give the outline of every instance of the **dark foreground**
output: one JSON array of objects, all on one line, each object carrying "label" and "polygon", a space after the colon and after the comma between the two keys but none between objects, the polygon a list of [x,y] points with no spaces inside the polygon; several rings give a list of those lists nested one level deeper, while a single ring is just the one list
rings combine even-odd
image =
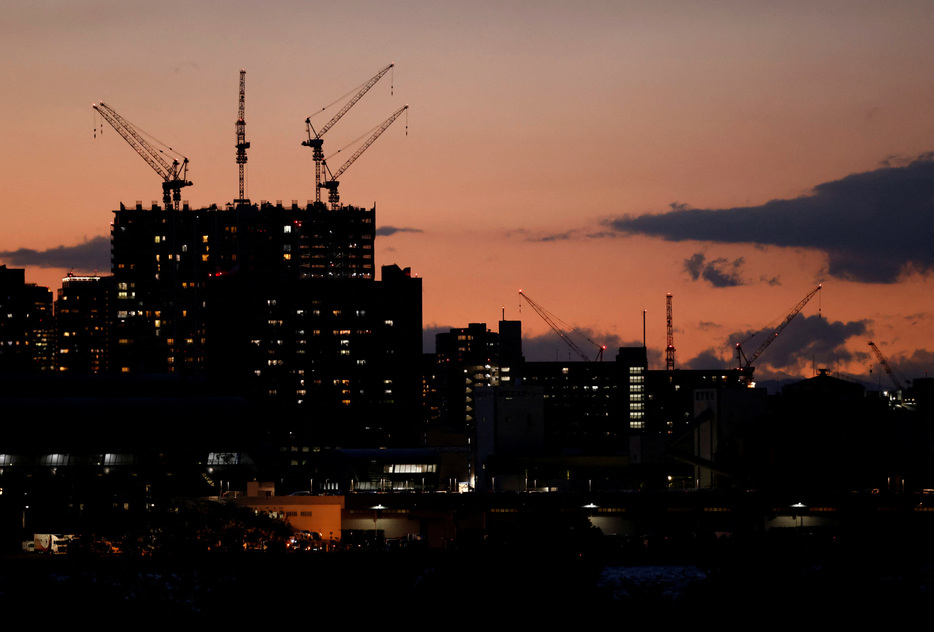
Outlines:
[{"label": "dark foreground", "polygon": [[583,551],[557,546],[552,550],[514,550],[486,546],[467,551],[404,550],[298,554],[254,553],[169,557],[24,556],[0,560],[0,605],[6,613],[28,612],[33,623],[88,620],[139,623],[203,622],[215,625],[259,621],[280,625],[351,624],[404,617],[406,621],[470,626],[506,616],[511,622],[554,623],[572,616],[590,624],[609,621],[601,617],[620,617],[619,621],[685,619],[757,625],[773,621],[796,625],[803,623],[856,621],[870,614],[888,616],[893,621],[927,609],[934,601],[934,568],[928,554],[905,547],[895,538],[866,543],[844,543],[794,533],[755,542],[712,543],[701,553],[636,543],[637,553],[620,547]]}]

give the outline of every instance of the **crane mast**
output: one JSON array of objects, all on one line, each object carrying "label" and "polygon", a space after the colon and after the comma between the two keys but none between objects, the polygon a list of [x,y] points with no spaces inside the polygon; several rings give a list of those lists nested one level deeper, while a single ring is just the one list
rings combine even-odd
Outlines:
[{"label": "crane mast", "polygon": [[311,117],[306,118],[306,131],[309,138],[301,144],[313,149],[313,158],[316,170],[315,181],[316,202],[320,202],[320,191],[323,186],[322,181],[324,163],[323,144],[322,136],[336,123],[390,70],[394,67],[392,63],[382,69],[366,83],[362,87],[343,107],[340,111],[325,124],[321,129],[316,131],[311,122]]},{"label": "crane mast", "polygon": [[892,368],[886,358],[878,348],[873,341],[869,341],[868,344],[871,348],[890,379],[897,390],[905,390],[900,380],[896,376]]},{"label": "crane mast", "polygon": [[[332,210],[339,210],[340,206],[340,201],[338,189],[339,183],[338,179],[359,157],[365,150],[373,144],[376,140],[403,112],[407,111],[409,106],[405,105],[392,114],[389,118],[385,120],[367,140],[337,171],[333,173],[329,179],[322,183],[317,185],[319,190],[322,188],[327,188],[329,192],[329,200]],[[325,161],[323,165],[329,174],[330,172]]]},{"label": "crane mast", "polygon": [[[569,326],[547,310],[535,302],[520,290],[519,294],[570,348],[585,361],[590,361],[590,359],[569,336],[566,330],[573,331],[598,348],[597,361],[602,361],[603,357],[603,353],[606,347],[595,342],[580,331]],[[558,321],[563,327],[559,326],[555,321]]]},{"label": "crane mast", "polygon": [[[163,155],[164,151],[154,147],[142,137],[140,130],[130,123],[109,106],[101,102],[92,106],[150,166],[158,174],[163,178],[163,201],[166,209],[171,208],[179,209],[181,196],[180,192],[181,188],[193,185],[187,178],[188,158],[183,156],[181,164],[176,157],[170,164]],[[175,152],[170,148],[166,148],[170,151]]]},{"label": "crane mast", "polygon": [[668,293],[666,298],[667,316],[667,336],[666,359],[666,370],[670,372],[675,370],[675,349],[673,345],[673,329],[672,306],[672,297],[671,293]]},{"label": "crane mast", "polygon": [[236,202],[239,204],[246,204],[250,202],[245,197],[244,177],[245,167],[247,160],[247,156],[246,149],[250,148],[250,143],[245,140],[245,70],[241,69],[240,73],[239,94],[239,113],[236,125],[237,144],[236,145],[236,162],[239,168],[239,196]]},{"label": "crane mast", "polygon": [[792,310],[786,317],[782,323],[767,337],[751,356],[747,360],[740,343],[736,344],[738,362],[746,361],[740,370],[750,370],[752,362],[756,360],[780,334],[783,330],[815,295],[821,290],[822,286],[819,285],[807,294]]}]

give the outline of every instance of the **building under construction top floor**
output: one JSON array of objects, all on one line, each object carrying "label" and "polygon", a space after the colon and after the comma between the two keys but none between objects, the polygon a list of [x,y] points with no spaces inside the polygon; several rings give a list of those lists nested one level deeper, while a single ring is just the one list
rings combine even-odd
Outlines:
[{"label": "building under construction top floor", "polygon": [[157,205],[124,207],[114,212],[112,228],[112,268],[116,292],[116,329],[115,370],[122,372],[199,372],[203,366],[205,291],[208,280],[220,276],[234,276],[244,280],[284,284],[306,278],[374,280],[375,210],[347,206],[335,211],[315,202],[302,207],[293,201],[291,205],[263,203],[190,208],[186,203],[178,210]]}]

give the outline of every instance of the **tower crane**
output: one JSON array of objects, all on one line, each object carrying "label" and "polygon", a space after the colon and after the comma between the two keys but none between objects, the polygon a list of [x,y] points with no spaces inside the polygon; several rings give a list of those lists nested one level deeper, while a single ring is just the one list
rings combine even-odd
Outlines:
[{"label": "tower crane", "polygon": [[320,202],[320,191],[322,187],[322,180],[324,160],[322,136],[335,124],[390,70],[394,67],[392,63],[382,69],[378,73],[362,86],[358,92],[348,101],[338,113],[334,116],[319,130],[315,130],[311,122],[311,117],[306,118],[306,128],[308,139],[302,142],[302,146],[313,148],[313,158],[315,162],[316,176],[316,202]]},{"label": "tower crane", "polygon": [[666,369],[669,373],[675,370],[675,349],[673,343],[673,329],[672,306],[672,294],[668,293],[666,297],[666,310],[667,314],[666,323],[667,340],[666,355]]},{"label": "tower crane", "polygon": [[[159,149],[155,147],[143,138],[141,130],[130,123],[105,103],[101,102],[92,106],[163,179],[163,202],[166,209],[171,208],[178,210],[181,198],[180,189],[193,184],[187,180],[188,158],[177,154],[181,161],[174,157],[170,163],[164,156],[165,150]],[[175,153],[171,148],[166,147],[167,151]]]},{"label": "tower crane", "polygon": [[883,367],[888,376],[897,390],[905,391],[905,389],[903,385],[896,375],[888,361],[878,348],[873,341],[869,341],[868,344],[872,349],[880,363]]},{"label": "tower crane", "polygon": [[[338,179],[359,157],[401,114],[407,110],[409,106],[405,105],[397,110],[387,119],[382,124],[378,126],[376,130],[338,170],[331,175],[330,179],[318,184],[318,188],[327,188],[329,192],[329,200],[332,210],[339,210],[340,206],[340,202],[338,188],[339,183]],[[323,165],[330,175],[331,172],[325,160]]]},{"label": "tower crane", "polygon": [[239,99],[239,115],[236,124],[236,132],[237,138],[236,151],[236,162],[239,168],[239,197],[237,201],[238,204],[246,204],[250,201],[245,199],[244,184],[244,173],[247,160],[246,149],[250,148],[250,143],[245,140],[245,70],[241,69],[240,74]]},{"label": "tower crane", "polygon": [[536,312],[559,336],[571,349],[585,361],[590,361],[590,357],[581,350],[569,336],[568,330],[575,333],[592,344],[598,349],[596,361],[602,361],[606,345],[600,345],[578,330],[570,326],[531,299],[519,289],[519,294]]},{"label": "tower crane", "polygon": [[811,290],[792,310],[785,318],[783,322],[777,327],[769,335],[749,358],[747,359],[742,349],[741,343],[737,343],[736,347],[737,351],[737,358],[740,363],[746,362],[739,368],[744,371],[749,371],[752,369],[751,365],[779,335],[783,330],[815,295],[820,291],[822,286],[818,285],[815,289]]}]

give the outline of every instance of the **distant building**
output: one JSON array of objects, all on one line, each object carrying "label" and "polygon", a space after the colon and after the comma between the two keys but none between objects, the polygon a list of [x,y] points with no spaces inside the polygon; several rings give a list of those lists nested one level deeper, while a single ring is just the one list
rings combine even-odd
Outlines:
[{"label": "distant building", "polygon": [[434,381],[433,392],[437,399],[435,407],[437,414],[434,421],[442,427],[458,432],[464,432],[473,427],[474,415],[473,389],[483,386],[495,386],[512,382],[515,368],[523,362],[521,350],[521,321],[499,321],[499,333],[488,330],[485,323],[471,323],[465,328],[454,328],[436,335],[436,350],[433,371]]},{"label": "distant building", "polygon": [[357,445],[415,444],[422,417],[420,370],[421,353],[421,279],[412,275],[410,269],[383,265],[381,280],[325,278],[307,278],[288,283],[244,283],[230,277],[218,277],[209,283],[208,304],[212,307],[206,321],[208,374],[239,386],[239,390],[285,408],[298,407],[307,423],[298,433],[311,428],[320,439],[329,437],[337,446],[353,437]]},{"label": "distant building", "polygon": [[76,276],[69,273],[62,281],[55,304],[55,367],[57,371],[77,373],[108,373],[109,369],[112,315],[111,307],[113,296],[112,277],[88,276]]},{"label": "distant building", "polygon": [[529,488],[520,482],[523,467],[514,465],[517,459],[522,462],[530,457],[542,457],[545,453],[545,433],[543,388],[536,386],[478,387],[474,393],[477,434],[476,442],[477,462],[476,468],[477,474],[476,489],[495,491],[525,491]]},{"label": "distant building", "polygon": [[9,269],[4,265],[0,265],[0,374],[37,373],[53,370],[53,327],[52,293],[48,288],[25,282],[25,269]]},{"label": "distant building", "polygon": [[446,450],[445,470],[447,474],[442,480],[456,479],[457,484],[473,487],[476,483],[477,469],[477,443],[476,390],[480,388],[513,385],[516,368],[523,363],[521,348],[521,321],[499,321],[499,332],[489,331],[485,323],[472,323],[464,328],[454,328],[436,335],[436,352],[431,362],[425,366],[424,394],[428,411],[426,441],[429,446],[444,446]]},{"label": "distant building", "polygon": [[552,454],[622,454],[628,451],[629,435],[642,433],[645,428],[647,359],[645,347],[619,348],[614,362],[529,362],[523,364],[517,376],[520,384],[541,386],[544,392],[547,435],[546,442]]}]

